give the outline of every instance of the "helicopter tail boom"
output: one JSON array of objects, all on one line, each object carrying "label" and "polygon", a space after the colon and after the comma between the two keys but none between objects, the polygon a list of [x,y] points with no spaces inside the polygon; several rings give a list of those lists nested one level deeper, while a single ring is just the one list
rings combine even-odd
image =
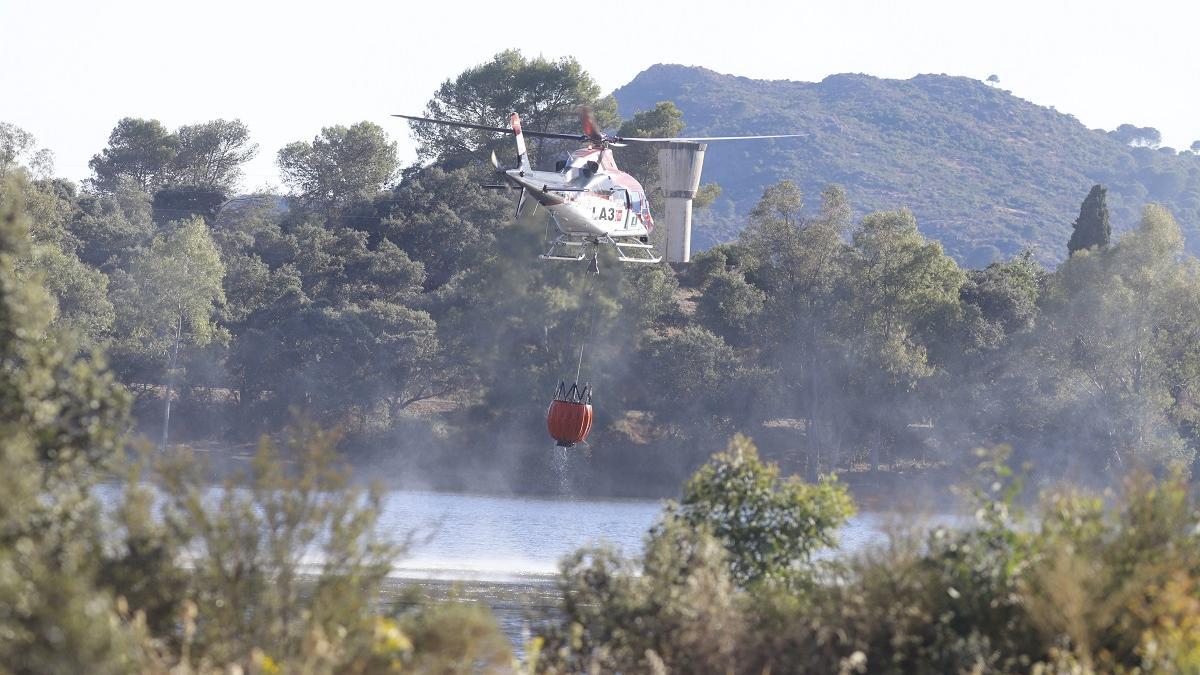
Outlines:
[{"label": "helicopter tail boom", "polygon": [[524,172],[531,172],[532,168],[529,161],[519,116],[515,111],[510,116],[510,121],[516,141],[520,169]]}]

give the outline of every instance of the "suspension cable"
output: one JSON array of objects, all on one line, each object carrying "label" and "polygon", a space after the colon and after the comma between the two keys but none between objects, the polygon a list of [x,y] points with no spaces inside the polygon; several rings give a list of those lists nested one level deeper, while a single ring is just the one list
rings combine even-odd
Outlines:
[{"label": "suspension cable", "polygon": [[589,310],[588,318],[581,341],[575,381],[578,383],[580,377],[585,348],[587,343],[591,336],[591,331],[596,311],[595,285],[594,280],[599,276],[596,274],[591,274],[592,279],[589,280],[589,288],[586,301],[590,301],[591,306]]}]

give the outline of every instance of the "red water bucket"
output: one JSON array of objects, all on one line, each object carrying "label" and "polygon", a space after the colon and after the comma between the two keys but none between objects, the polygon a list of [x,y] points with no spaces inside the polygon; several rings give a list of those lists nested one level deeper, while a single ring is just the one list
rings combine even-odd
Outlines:
[{"label": "red water bucket", "polygon": [[593,414],[592,405],[562,400],[553,400],[549,408],[547,418],[547,425],[550,436],[562,447],[570,447],[585,440],[589,433],[592,426]]}]

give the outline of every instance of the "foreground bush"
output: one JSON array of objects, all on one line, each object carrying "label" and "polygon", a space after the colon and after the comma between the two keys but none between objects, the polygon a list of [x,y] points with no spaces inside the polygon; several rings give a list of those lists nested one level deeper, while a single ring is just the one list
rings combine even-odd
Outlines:
[{"label": "foreground bush", "polygon": [[646,537],[646,549],[640,560],[630,560],[605,547],[584,549],[562,561],[559,585],[563,595],[563,620],[541,629],[542,653],[538,666],[548,672],[647,672],[665,669],[693,673],[724,673],[745,670],[754,626],[752,611],[753,598],[801,593],[823,574],[828,578],[834,566],[812,560],[813,551],[836,543],[835,533],[854,510],[844,487],[829,479],[815,486],[780,477],[778,467],[761,461],[752,442],[738,435],[687,482],[680,504],[669,503],[663,517]]},{"label": "foreground bush", "polygon": [[[679,519],[673,506],[648,537],[645,555],[629,560],[603,548],[585,549],[564,561],[559,582],[564,594],[562,619],[542,627],[543,650],[538,665],[543,672],[942,673],[1188,673],[1200,670],[1200,508],[1181,475],[1159,480],[1141,474],[1130,477],[1120,498],[1108,506],[1098,497],[1068,489],[1046,493],[1032,518],[1013,507],[1022,485],[999,458],[989,455],[979,467],[980,488],[970,492],[975,508],[975,523],[895,537],[889,545],[834,563],[814,563],[806,552],[829,543],[845,515],[837,492],[792,505],[795,513],[823,504],[809,516],[818,526],[801,542],[790,542],[794,557],[779,556],[756,577],[747,577],[739,543],[756,530],[756,524],[723,503],[709,513],[727,532],[715,538],[712,525]],[[698,473],[692,484],[729,471],[731,456],[754,457],[753,446],[741,438]],[[819,583],[786,583],[799,573]]]},{"label": "foreground bush", "polygon": [[8,177],[0,186],[0,673],[295,673],[471,672],[512,668],[512,652],[487,611],[474,606],[427,604],[402,612],[379,606],[380,584],[402,549],[382,541],[376,528],[380,493],[353,488],[335,460],[335,435],[305,428],[285,440],[291,463],[284,464],[274,443],[263,442],[248,476],[213,487],[202,468],[185,455],[159,458],[150,474],[135,466],[115,509],[103,509],[96,497],[98,480],[116,467],[128,423],[128,399],[98,358],[80,355],[70,336],[53,329],[54,308],[36,273],[19,273],[19,260],[28,251],[28,219],[19,192]]}]

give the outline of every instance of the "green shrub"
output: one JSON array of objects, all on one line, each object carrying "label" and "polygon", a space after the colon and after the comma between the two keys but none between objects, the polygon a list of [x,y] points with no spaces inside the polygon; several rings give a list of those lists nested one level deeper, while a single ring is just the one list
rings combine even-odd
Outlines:
[{"label": "green shrub", "polygon": [[[1023,481],[1006,466],[1007,448],[984,453],[968,497],[975,523],[929,529],[923,536],[896,536],[885,546],[861,552],[815,576],[812,563],[789,563],[785,569],[808,572],[807,583],[778,583],[780,566],[738,584],[738,574],[751,568],[734,563],[769,533],[760,518],[737,515],[770,512],[744,509],[747,486],[769,486],[762,476],[750,442],[740,439],[696,474],[684,495],[692,520],[682,518],[683,506],[673,506],[649,535],[642,560],[631,560],[604,548],[581,550],[562,565],[563,617],[540,630],[544,644],[537,667],[545,672],[616,671],[632,672],[827,673],[1192,673],[1200,666],[1200,508],[1181,475],[1157,480],[1145,473],[1131,476],[1120,496],[1107,499],[1068,488],[1047,491],[1032,517],[1017,508]],[[778,547],[802,552],[790,559],[805,561],[818,545],[832,540],[834,516],[826,528],[781,537]],[[712,533],[713,522],[723,528],[721,537]],[[844,495],[825,503],[842,506]]]},{"label": "green shrub", "polygon": [[811,553],[834,542],[834,532],[853,512],[846,490],[829,479],[815,486],[779,476],[778,466],[762,463],[751,440],[736,435],[727,451],[713,456],[687,483],[681,503],[668,505],[663,517],[648,534],[641,559],[633,561],[604,546],[583,549],[562,561],[559,584],[563,597],[563,617],[540,629],[542,651],[537,666],[547,672],[601,671],[718,673],[737,672],[757,656],[747,647],[754,643],[756,605],[761,599],[801,592],[817,578]]},{"label": "green shrub", "polygon": [[854,505],[845,488],[837,483],[835,477],[823,477],[818,484],[805,483],[797,477],[780,478],[778,465],[762,462],[752,441],[740,434],[733,437],[726,451],[715,455],[686,482],[679,505],[668,505],[668,511],[693,528],[705,528],[721,541],[727,550],[732,577],[738,584],[745,586],[768,581],[809,581],[812,573],[811,557],[815,550],[836,546],[836,532],[854,512]]}]

